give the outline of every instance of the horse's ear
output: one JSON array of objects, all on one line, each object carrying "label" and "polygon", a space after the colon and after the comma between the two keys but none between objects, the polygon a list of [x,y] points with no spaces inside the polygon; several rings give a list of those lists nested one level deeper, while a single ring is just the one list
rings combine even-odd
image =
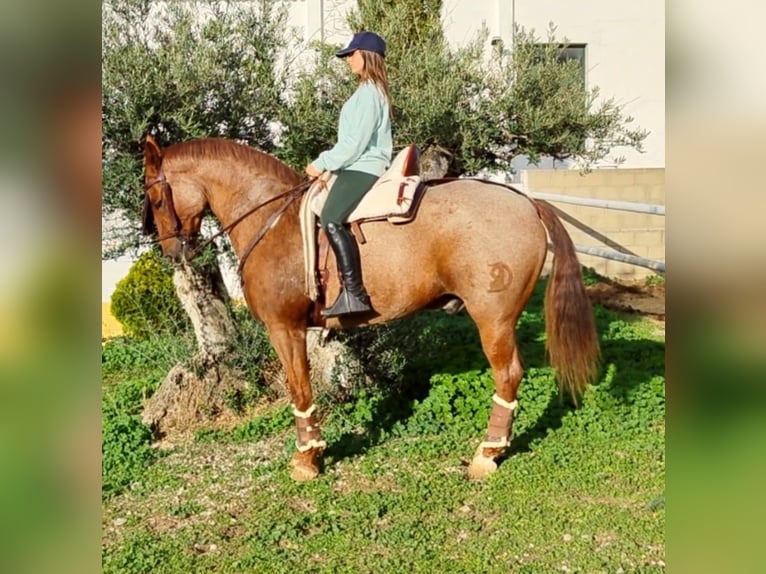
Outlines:
[{"label": "horse's ear", "polygon": [[145,163],[146,173],[147,171],[147,177],[155,177],[159,171],[162,158],[161,150],[154,139],[151,135],[147,135],[146,137],[144,149]]}]

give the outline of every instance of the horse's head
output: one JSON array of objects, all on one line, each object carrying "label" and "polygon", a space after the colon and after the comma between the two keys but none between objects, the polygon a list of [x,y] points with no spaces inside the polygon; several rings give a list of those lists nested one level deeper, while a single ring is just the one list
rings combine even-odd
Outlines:
[{"label": "horse's head", "polygon": [[[190,257],[193,251],[195,239],[199,233],[203,216],[207,206],[207,200],[202,190],[194,182],[185,180],[182,175],[163,169],[163,158],[161,150],[153,138],[147,134],[145,145],[145,197],[143,209],[143,234],[148,235],[158,234],[158,240],[165,255],[175,261]],[[172,187],[169,178],[173,179],[174,187]]]}]

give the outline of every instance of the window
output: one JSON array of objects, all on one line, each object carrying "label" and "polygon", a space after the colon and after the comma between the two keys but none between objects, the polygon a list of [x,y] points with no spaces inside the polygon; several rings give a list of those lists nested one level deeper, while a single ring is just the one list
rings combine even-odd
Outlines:
[{"label": "window", "polygon": [[[580,43],[574,43],[570,44],[557,44],[558,52],[557,60],[562,63],[574,60],[579,63],[583,85],[585,85],[585,56],[586,44]],[[551,44],[537,44],[541,53],[539,57],[542,60],[546,51],[551,48]]]},{"label": "window", "polygon": [[583,69],[585,68],[585,44],[570,44],[566,45],[559,45],[559,47],[562,51],[559,57],[559,61],[564,62],[571,60],[577,60]]},{"label": "window", "polygon": [[558,59],[562,63],[575,60],[579,65],[581,76],[582,85],[586,87],[585,66],[585,52],[586,44],[569,44],[558,46],[561,50]]}]

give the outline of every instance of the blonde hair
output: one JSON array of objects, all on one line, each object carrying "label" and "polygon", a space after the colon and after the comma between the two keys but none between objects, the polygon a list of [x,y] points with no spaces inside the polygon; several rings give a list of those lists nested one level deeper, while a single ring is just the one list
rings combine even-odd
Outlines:
[{"label": "blonde hair", "polygon": [[384,57],[375,52],[364,50],[358,50],[362,55],[364,63],[364,68],[360,75],[360,83],[371,79],[384,95],[388,103],[389,109],[389,118],[393,117],[392,101],[388,84],[388,80]]}]

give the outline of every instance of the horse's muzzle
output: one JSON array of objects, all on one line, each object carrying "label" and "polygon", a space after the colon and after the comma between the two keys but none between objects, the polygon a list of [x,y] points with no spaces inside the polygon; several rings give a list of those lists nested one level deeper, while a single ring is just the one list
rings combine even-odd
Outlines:
[{"label": "horse's muzzle", "polygon": [[194,240],[183,237],[167,239],[163,247],[163,254],[174,263],[178,263],[191,261],[196,255],[195,243]]}]

